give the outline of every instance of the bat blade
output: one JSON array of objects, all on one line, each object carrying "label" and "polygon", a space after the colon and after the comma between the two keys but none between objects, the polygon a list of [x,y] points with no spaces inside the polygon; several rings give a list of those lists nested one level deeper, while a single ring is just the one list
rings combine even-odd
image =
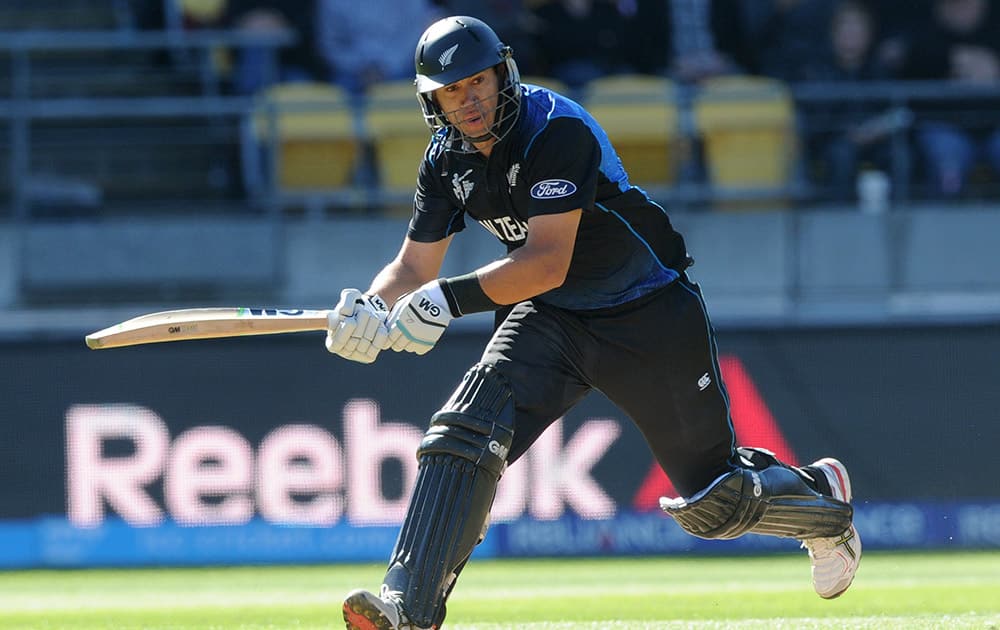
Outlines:
[{"label": "bat blade", "polygon": [[174,341],[327,330],[329,310],[228,307],[230,308],[197,308],[157,312],[139,316],[87,335],[85,339],[87,346],[92,349],[102,349]]}]

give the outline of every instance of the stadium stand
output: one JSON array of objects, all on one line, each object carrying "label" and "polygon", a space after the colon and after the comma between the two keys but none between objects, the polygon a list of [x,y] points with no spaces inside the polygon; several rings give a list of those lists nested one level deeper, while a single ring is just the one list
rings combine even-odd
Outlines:
[{"label": "stadium stand", "polygon": [[226,31],[180,32],[133,29],[133,23],[116,13],[117,1],[80,0],[80,4],[68,3],[67,12],[91,15],[90,22],[69,21],[49,3],[40,3],[32,13],[18,14],[22,24],[40,25],[6,35],[0,42],[6,75],[0,75],[0,113],[8,122],[0,167],[6,175],[0,182],[12,202],[10,212],[17,217],[88,214],[98,205],[104,215],[173,206],[208,202],[216,207],[244,205],[239,163],[242,121],[249,110],[250,102],[224,95],[224,78],[217,73],[212,54],[221,46],[240,46],[252,43],[275,48],[291,41],[291,35],[260,35]]},{"label": "stadium stand", "polygon": [[630,181],[646,188],[668,185],[674,181],[680,151],[679,116],[673,82],[667,78],[644,75],[614,75],[587,82],[583,96],[584,104],[607,132],[630,176]]},{"label": "stadium stand", "polygon": [[[345,246],[381,221],[403,221],[425,132],[409,81],[375,86],[350,125],[338,99],[336,116],[336,148],[327,145],[325,157],[295,158],[298,149],[282,146],[269,178],[267,152],[261,152],[262,107],[269,99],[231,95],[216,51],[246,45],[285,46],[294,36],[266,38],[224,30],[179,31],[169,21],[152,28],[133,12],[136,3],[119,0],[43,0],[0,5],[2,24],[9,29],[0,40],[0,201],[0,305],[79,304],[81,300],[190,299],[239,293],[298,302],[327,299],[308,290],[329,285],[335,242]],[[724,251],[699,261],[697,273],[715,287],[720,316],[748,311],[766,317],[811,312],[808,301],[841,310],[856,297],[869,317],[885,316],[887,309],[940,309],[939,296],[956,312],[1000,310],[994,299],[1000,288],[986,271],[998,267],[990,246],[977,246],[967,264],[924,264],[913,243],[931,248],[935,236],[946,240],[939,248],[961,251],[995,231],[997,181],[984,172],[967,198],[942,204],[921,196],[920,164],[911,154],[910,133],[921,122],[910,106],[914,100],[953,99],[965,103],[999,96],[996,86],[958,86],[894,81],[866,85],[768,82],[764,92],[776,98],[733,108],[732,92],[744,93],[760,79],[717,79],[681,87],[662,77],[607,77],[583,87],[579,96],[615,138],[632,178],[663,202],[695,251]],[[891,201],[884,216],[862,214],[852,200],[834,205],[796,179],[803,155],[796,152],[800,105],[869,99],[892,117]],[[382,186],[358,185],[354,144],[369,142],[374,149]],[[261,264],[243,267],[209,261],[202,252],[226,252],[237,259],[245,249],[226,235],[230,219]],[[701,136],[708,180],[689,179],[687,141]],[[749,198],[757,211],[738,214],[703,212]],[[487,245],[456,253],[465,266]],[[839,242],[854,247],[850,261],[838,260]],[[656,136],[635,158],[636,138]],[[526,77],[526,81],[553,85],[548,77]],[[166,254],[171,248],[187,253],[178,260]],[[139,255],[145,256],[138,265],[121,263]],[[610,86],[610,96],[598,95],[601,84]],[[200,232],[204,221],[224,221]],[[309,217],[309,225],[296,226],[298,216]],[[176,238],[195,245],[177,249]]]},{"label": "stadium stand", "polygon": [[392,214],[408,214],[417,177],[417,169],[428,142],[429,130],[420,115],[412,80],[399,80],[379,83],[372,86],[368,92],[365,104],[365,129],[370,139],[374,153],[379,185],[383,196],[385,205]]},{"label": "stadium stand", "polygon": [[[761,77],[725,76],[704,80],[695,96],[693,105],[697,129],[703,139],[710,183],[717,189],[754,193],[772,193],[770,204],[784,199],[792,182],[797,146],[794,103],[786,85],[779,80]],[[722,207],[746,207],[746,202],[726,201]]]},{"label": "stadium stand", "polygon": [[[277,84],[268,88],[258,97],[253,122],[253,144],[249,147],[250,151],[265,151],[274,165],[277,188],[281,194],[288,194],[333,191],[351,186],[359,152],[358,135],[354,127],[354,118],[348,97],[342,88],[328,83],[294,82]],[[247,176],[251,191],[261,190],[263,186],[253,173]],[[252,156],[245,153],[243,162],[252,162]]]}]

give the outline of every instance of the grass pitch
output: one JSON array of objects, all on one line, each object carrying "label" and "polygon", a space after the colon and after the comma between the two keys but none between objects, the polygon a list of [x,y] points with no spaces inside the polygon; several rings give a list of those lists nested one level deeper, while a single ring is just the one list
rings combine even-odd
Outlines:
[{"label": "grass pitch", "polygon": [[[790,629],[899,628],[914,629],[967,628],[1000,630],[1000,551],[927,554],[867,553],[853,587],[839,599],[825,602],[812,592],[806,554],[761,557],[721,558],[712,557],[522,561],[474,561],[466,570],[449,606],[447,629],[461,630],[694,629]],[[376,588],[384,567],[373,565],[337,565],[332,566],[0,572],[0,628],[63,629],[232,630],[341,628],[340,597],[354,587]]]}]

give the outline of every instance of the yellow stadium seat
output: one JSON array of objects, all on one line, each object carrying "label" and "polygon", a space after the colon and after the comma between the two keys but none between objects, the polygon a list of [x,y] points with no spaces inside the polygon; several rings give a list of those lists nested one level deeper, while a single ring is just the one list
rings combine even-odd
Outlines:
[{"label": "yellow stadium seat", "polygon": [[191,23],[199,25],[213,25],[218,23],[222,18],[227,8],[228,0],[177,0],[180,11],[185,20]]},{"label": "yellow stadium seat", "polygon": [[718,189],[781,191],[791,184],[795,160],[798,152],[794,104],[787,86],[781,81],[765,77],[733,76],[709,79],[702,84],[694,99],[693,106],[696,125],[704,143],[705,156],[710,182]]},{"label": "yellow stadium seat", "polygon": [[678,117],[673,82],[667,78],[642,75],[612,75],[591,81],[584,88],[582,99],[585,106],[606,131],[622,162],[632,183],[645,186],[669,184],[674,181],[679,150]]},{"label": "yellow stadium seat", "polygon": [[419,165],[430,139],[430,131],[423,119],[413,80],[399,80],[380,83],[370,86],[365,111],[365,125],[373,146],[382,189],[389,197],[411,199],[416,185]]},{"label": "yellow stadium seat", "polygon": [[259,96],[253,123],[255,137],[262,146],[273,146],[269,141],[272,123],[277,133],[277,141],[273,144],[277,153],[277,183],[282,192],[297,192],[343,188],[353,185],[353,175],[359,152],[359,146],[349,99],[341,88],[326,83],[291,82],[270,86]]}]

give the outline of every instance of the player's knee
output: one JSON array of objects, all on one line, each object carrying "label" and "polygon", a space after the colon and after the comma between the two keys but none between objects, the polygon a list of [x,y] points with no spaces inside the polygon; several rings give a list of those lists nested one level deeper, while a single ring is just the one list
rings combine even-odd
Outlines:
[{"label": "player's knee", "polygon": [[513,439],[514,403],[511,389],[505,377],[491,366],[478,364],[467,372],[462,382],[441,410],[435,414],[418,450],[418,458],[438,454],[446,454],[473,462],[499,476],[506,462]]}]

